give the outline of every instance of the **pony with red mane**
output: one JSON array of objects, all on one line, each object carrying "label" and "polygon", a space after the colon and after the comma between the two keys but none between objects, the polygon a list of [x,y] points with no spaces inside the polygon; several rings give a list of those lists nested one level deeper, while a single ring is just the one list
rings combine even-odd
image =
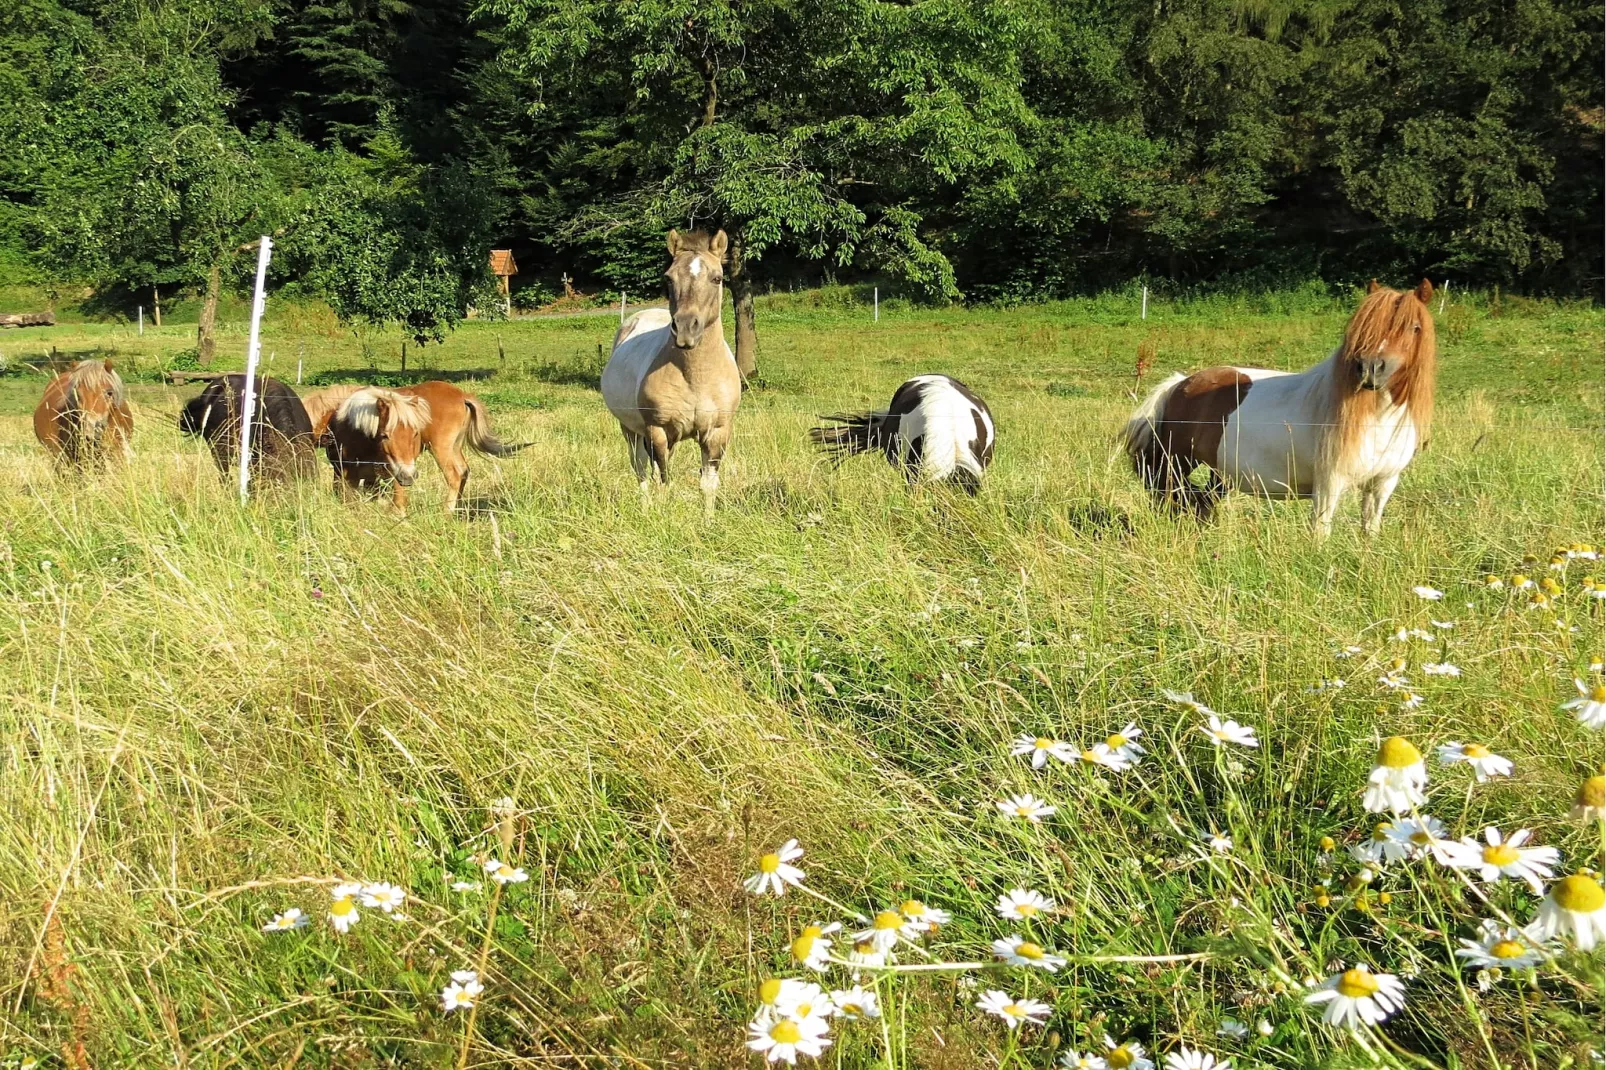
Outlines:
[{"label": "pony with red mane", "polygon": [[[1125,449],[1141,479],[1162,506],[1207,518],[1228,489],[1274,499],[1313,499],[1312,530],[1320,537],[1328,533],[1342,496],[1353,488],[1361,492],[1362,531],[1373,535],[1379,530],[1383,511],[1403,471],[1427,439],[1432,419],[1436,366],[1435,328],[1428,304],[1434,289],[1426,279],[1408,293],[1380,287],[1375,279],[1347,326],[1342,343],[1325,362],[1300,373],[1230,366],[1171,376],[1152,391],[1130,418],[1123,434]],[[1192,478],[1201,466],[1208,469],[1202,484]]]}]

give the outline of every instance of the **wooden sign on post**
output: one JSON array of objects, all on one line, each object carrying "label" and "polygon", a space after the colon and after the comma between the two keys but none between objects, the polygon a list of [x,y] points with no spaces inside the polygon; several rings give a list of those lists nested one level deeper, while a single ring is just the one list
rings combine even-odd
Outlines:
[{"label": "wooden sign on post", "polygon": [[511,315],[510,289],[510,278],[519,272],[511,250],[494,250],[490,250],[490,269],[499,279],[501,293],[504,299],[505,313]]}]

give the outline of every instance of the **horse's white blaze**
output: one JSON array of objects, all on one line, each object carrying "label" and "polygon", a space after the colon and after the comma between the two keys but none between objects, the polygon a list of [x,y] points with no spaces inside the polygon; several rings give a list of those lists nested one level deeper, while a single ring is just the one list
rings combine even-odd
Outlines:
[{"label": "horse's white blaze", "polygon": [[898,441],[900,460],[907,460],[911,441],[921,439],[921,478],[933,482],[947,480],[958,469],[963,469],[980,479],[984,471],[981,461],[970,448],[975,437],[978,417],[986,428],[986,441],[990,441],[995,433],[989,415],[974,406],[942,375],[922,375],[910,381],[920,384],[920,402],[913,411],[901,417],[898,426]]},{"label": "horse's white blaze", "polygon": [[[641,391],[644,380],[653,367],[661,351],[672,344],[672,321],[668,309],[652,308],[634,314],[620,331],[616,345],[601,377],[601,388],[606,405],[627,432],[638,435],[646,433],[646,423],[641,408]],[[686,437],[692,429],[713,425],[718,415],[714,410],[675,414],[677,422],[684,422],[681,437]],[[734,368],[736,358],[722,338],[720,343]]]},{"label": "horse's white blaze", "polygon": [[688,266],[688,270],[691,277],[696,278],[700,276],[703,267],[702,256],[693,256]]}]

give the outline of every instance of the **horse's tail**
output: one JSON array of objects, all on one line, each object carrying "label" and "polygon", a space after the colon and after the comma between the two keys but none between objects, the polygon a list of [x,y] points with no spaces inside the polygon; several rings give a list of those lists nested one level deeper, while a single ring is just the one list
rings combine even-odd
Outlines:
[{"label": "horse's tail", "polygon": [[511,455],[533,444],[528,442],[516,444],[507,444],[500,441],[489,429],[487,415],[482,402],[471,395],[464,398],[464,403],[469,415],[466,439],[469,445],[477,451],[493,456],[502,457]]},{"label": "horse's tail", "polygon": [[833,464],[839,465],[847,458],[857,454],[885,449],[882,427],[888,413],[877,411],[854,414],[837,414],[821,417],[831,424],[822,424],[811,429],[809,433],[810,440],[820,449],[831,457]]},{"label": "horse's tail", "polygon": [[1131,415],[1122,433],[1123,447],[1138,475],[1152,487],[1163,462],[1156,432],[1161,416],[1172,392],[1189,377],[1183,373],[1174,373],[1154,388]]}]

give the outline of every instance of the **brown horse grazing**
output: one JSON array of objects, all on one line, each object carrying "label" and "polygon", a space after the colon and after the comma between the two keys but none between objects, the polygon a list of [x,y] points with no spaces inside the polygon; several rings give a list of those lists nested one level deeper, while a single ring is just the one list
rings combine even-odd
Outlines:
[{"label": "brown horse grazing", "polygon": [[394,507],[405,516],[409,489],[417,476],[417,458],[426,449],[433,453],[447,483],[447,512],[455,511],[470,472],[462,450],[464,444],[491,456],[506,457],[531,444],[505,445],[490,432],[484,403],[448,382],[432,381],[398,389],[367,387],[355,389],[344,398],[327,424],[326,450],[336,476],[337,489],[377,488],[392,483]]},{"label": "brown horse grazing", "polygon": [[[317,471],[316,442],[304,405],[291,387],[276,379],[257,377],[251,443],[251,464],[255,475],[278,479],[311,477]],[[238,464],[241,407],[245,385],[244,374],[226,374],[210,382],[202,393],[185,404],[177,421],[180,432],[205,438],[220,471],[229,476]]]},{"label": "brown horse grazing", "polygon": [[343,402],[353,394],[365,388],[359,385],[346,384],[329,387],[306,396],[302,400],[312,426],[313,435],[324,445],[328,445],[324,438],[330,421]]},{"label": "brown horse grazing", "polygon": [[672,230],[667,237],[671,261],[665,277],[670,309],[646,309],[632,317],[616,333],[612,353],[601,377],[601,390],[628,443],[632,464],[644,495],[648,492],[649,463],[656,468],[661,482],[668,483],[667,467],[674,447],[682,439],[695,438],[702,451],[701,485],[705,514],[712,514],[719,484],[718,472],[741,396],[741,379],[732,353],[723,336],[721,316],[723,269],[728,237],[723,230],[711,237],[701,231],[684,235]]},{"label": "brown horse grazing", "polygon": [[96,464],[115,451],[126,459],[131,457],[132,414],[126,400],[124,384],[109,361],[84,360],[52,379],[33,415],[36,438],[65,465]]},{"label": "brown horse grazing", "polygon": [[[1342,495],[1352,487],[1362,491],[1362,528],[1368,535],[1379,531],[1383,510],[1403,471],[1429,434],[1433,407],[1436,360],[1434,323],[1427,305],[1434,290],[1426,279],[1410,293],[1381,288],[1375,281],[1347,326],[1342,343],[1326,361],[1301,373],[1222,366],[1166,379],[1133,414],[1124,432],[1126,450],[1136,470],[1158,501],[1176,510],[1189,508],[1206,518],[1227,489],[1241,489],[1267,498],[1314,498],[1312,528],[1319,537],[1327,534]],[[1189,479],[1201,464],[1211,470],[1203,487]]]}]

